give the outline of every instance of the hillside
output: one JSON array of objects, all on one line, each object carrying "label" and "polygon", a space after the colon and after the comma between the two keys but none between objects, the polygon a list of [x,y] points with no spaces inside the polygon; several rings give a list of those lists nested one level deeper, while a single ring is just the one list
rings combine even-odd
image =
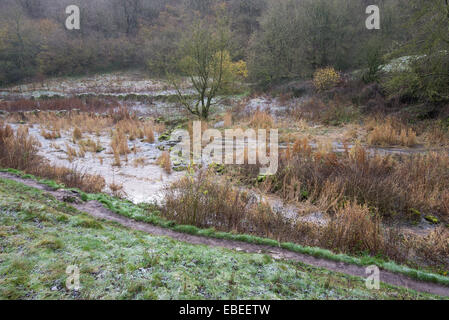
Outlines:
[{"label": "hillside", "polygon": [[[298,263],[274,260],[264,254],[248,254],[224,249],[188,244],[127,229],[113,223],[96,220],[65,203],[57,200],[46,192],[6,179],[0,179],[0,246],[2,250],[0,257],[0,299],[7,299],[204,299],[420,299],[437,297],[383,285],[379,291],[367,290],[363,279],[336,273]],[[79,265],[81,288],[79,292],[66,290],[65,285],[67,276],[65,272],[68,265]]]}]

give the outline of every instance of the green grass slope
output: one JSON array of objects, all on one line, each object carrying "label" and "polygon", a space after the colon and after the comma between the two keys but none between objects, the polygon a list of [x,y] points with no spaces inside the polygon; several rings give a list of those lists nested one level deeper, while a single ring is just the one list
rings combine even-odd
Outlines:
[{"label": "green grass slope", "polygon": [[[113,223],[98,221],[41,191],[7,179],[0,179],[0,299],[405,299],[423,299],[436,297],[382,284],[381,290],[367,290],[363,279],[340,274],[298,263],[274,260],[264,254],[246,254],[218,248],[186,244],[163,237],[157,237],[124,228]],[[80,268],[81,288],[79,292],[67,290],[65,284],[67,278],[66,267],[74,264]]]}]

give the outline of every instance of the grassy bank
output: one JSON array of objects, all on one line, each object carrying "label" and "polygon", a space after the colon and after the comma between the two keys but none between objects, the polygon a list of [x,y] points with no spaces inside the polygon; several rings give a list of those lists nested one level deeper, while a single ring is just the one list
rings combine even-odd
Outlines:
[{"label": "grassy bank", "polygon": [[[365,288],[363,279],[338,274],[325,270],[294,263],[273,260],[266,255],[238,253],[233,251],[186,244],[162,237],[155,237],[120,227],[113,223],[99,222],[48,195],[44,192],[7,179],[0,179],[0,245],[2,249],[0,256],[0,299],[7,299],[217,299],[398,299],[437,298],[432,296],[382,285],[380,291],[371,291]],[[77,292],[65,289],[67,265],[77,265],[80,269],[81,290]]]},{"label": "grassy bank", "polygon": [[[81,192],[81,196],[84,201],[95,200],[99,201],[108,209],[123,216],[136,220],[171,229],[175,231],[196,235],[224,239],[233,240],[282,248],[320,258],[362,266],[376,265],[379,267],[392,272],[403,274],[415,279],[437,283],[445,285],[449,285],[449,278],[441,275],[400,265],[392,261],[387,261],[381,258],[368,255],[358,256],[351,256],[344,254],[337,254],[325,249],[314,247],[303,246],[293,243],[281,243],[275,240],[250,235],[216,231],[214,228],[204,229],[189,225],[180,225],[161,217],[160,212],[148,205],[135,205],[129,201],[120,199],[103,194],[88,194]],[[24,174],[16,170],[9,169],[4,171],[15,174],[23,178],[33,179],[56,189],[64,187],[50,180],[40,179],[33,176]]]}]

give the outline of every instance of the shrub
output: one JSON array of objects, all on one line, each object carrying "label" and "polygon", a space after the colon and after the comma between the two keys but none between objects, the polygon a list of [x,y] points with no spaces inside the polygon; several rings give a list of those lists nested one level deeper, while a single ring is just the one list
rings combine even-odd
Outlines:
[{"label": "shrub", "polygon": [[201,170],[194,176],[187,176],[173,184],[165,190],[165,204],[163,208],[163,215],[170,220],[174,220],[178,223],[192,225],[203,228],[213,227],[219,230],[246,233],[276,238],[282,237],[286,240],[293,232],[285,232],[284,227],[292,229],[295,227],[273,212],[269,206],[258,201],[247,192],[241,191],[233,187],[229,181],[218,181],[212,170]]},{"label": "shrub", "polygon": [[441,51],[435,52],[431,55],[409,58],[405,67],[398,70],[394,70],[384,78],[382,83],[390,97],[397,97],[404,101],[416,100],[436,103],[449,101],[449,79],[447,71],[449,70],[449,61],[447,51]]},{"label": "shrub", "polygon": [[35,138],[29,136],[27,128],[23,126],[19,127],[15,133],[9,125],[0,128],[0,163],[2,167],[12,168],[22,170],[28,169],[37,166],[41,158],[37,155],[40,144]]},{"label": "shrub", "polygon": [[351,203],[347,203],[337,211],[335,216],[327,226],[324,232],[324,238],[330,239],[330,243],[326,246],[337,248],[342,251],[354,253],[366,252],[379,253],[384,245],[384,241],[381,226],[381,221],[378,215],[372,214],[366,205],[361,206],[354,202]]},{"label": "shrub", "polygon": [[316,89],[320,91],[329,89],[336,86],[341,80],[339,73],[332,67],[326,67],[328,68],[324,68],[316,70],[313,76],[313,82]]}]

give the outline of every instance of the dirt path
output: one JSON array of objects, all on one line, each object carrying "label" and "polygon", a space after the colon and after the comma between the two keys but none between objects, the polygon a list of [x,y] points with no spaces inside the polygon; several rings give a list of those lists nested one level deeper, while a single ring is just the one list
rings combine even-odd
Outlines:
[{"label": "dirt path", "polygon": [[[364,267],[318,258],[303,254],[286,250],[285,249],[230,240],[210,238],[186,234],[140,222],[121,216],[108,210],[100,203],[96,201],[85,202],[71,203],[76,208],[81,211],[85,212],[96,218],[116,222],[126,227],[136,230],[142,231],[157,236],[166,236],[182,242],[199,245],[206,245],[212,247],[220,247],[250,253],[263,253],[268,254],[276,259],[281,259],[297,261],[310,265],[323,268],[334,271],[364,278],[366,276]],[[392,285],[399,286],[423,292],[449,297],[449,287],[443,285],[415,280],[403,275],[384,270],[381,270],[380,276],[382,282]],[[69,191],[61,190],[53,191],[49,187],[40,184],[32,180],[23,179],[11,174],[0,172],[0,177],[16,181],[35,188],[46,191],[62,201],[70,194],[73,196]]]}]

